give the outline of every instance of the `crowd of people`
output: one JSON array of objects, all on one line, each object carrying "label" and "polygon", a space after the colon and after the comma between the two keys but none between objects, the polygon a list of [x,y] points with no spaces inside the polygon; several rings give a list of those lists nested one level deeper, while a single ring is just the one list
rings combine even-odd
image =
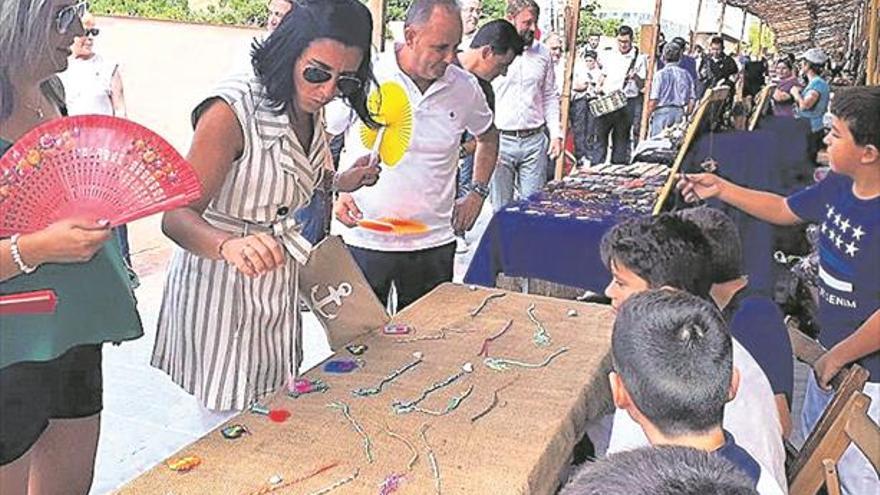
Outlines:
[{"label": "crowd of people", "polygon": [[[540,8],[534,0],[508,0],[505,18],[484,20],[479,0],[413,0],[405,15],[403,38],[379,54],[370,46],[374,19],[358,0],[271,0],[267,35],[255,41],[242,68],[209,91],[190,113],[194,134],[187,157],[204,187],[201,201],[164,214],[161,231],[178,245],[168,268],[151,363],[210,410],[242,410],[274,393],[297,376],[302,359],[299,272],[333,216],[330,232],[341,236],[379,301],[401,310],[452,277],[456,240],[472,229],[488,198],[494,211],[544,188],[553,160],[563,152],[559,94],[561,39],[552,34],[536,39]],[[605,292],[615,311],[609,379],[615,407],[606,458],[578,469],[562,493],[786,493],[784,442],[796,426],[809,433],[830,399],[829,382],[840,369],[856,361],[870,372],[871,419],[880,413],[880,89],[862,87],[839,91],[832,100],[823,72],[828,60],[820,48],[774,62],[774,112],[810,119],[813,138],[827,145],[833,172],[818,184],[787,198],[744,188],[711,173],[683,176],[678,186],[685,201],[721,200],[755,217],[778,225],[820,223],[819,341],[830,350],[814,365],[801,418],[793,418],[793,355],[780,309],[767,295],[750,287],[736,225],[719,210],[702,207],[621,222],[603,236],[600,256],[613,276]],[[0,239],[0,288],[5,294],[50,286],[59,294],[58,310],[37,329],[26,317],[4,317],[0,365],[0,490],[5,494],[87,493],[92,481],[102,405],[101,345],[137,339],[143,332],[127,270],[125,235],[97,217],[63,219],[41,230]],[[71,0],[9,0],[0,5],[0,155],[32,129],[53,118],[80,113],[126,114],[120,67],[96,54],[92,45],[100,32],[84,3]],[[653,134],[687,117],[705,89],[763,75],[763,70],[741,69],[716,38],[705,56],[678,37],[666,43],[648,95],[644,95],[648,61],[635,45],[632,27],[620,26],[613,47],[601,48],[599,34],[590,35],[573,80],[572,116],[577,154],[591,162],[629,163],[646,96]],[[380,128],[366,104],[372,88],[390,81],[404,89],[416,121],[410,146],[394,169],[382,167],[361,140],[363,130]],[[878,490],[877,473],[857,448],[851,446],[838,466],[846,493],[860,494]],[[403,237],[357,228],[363,219],[410,218],[425,224],[424,232]],[[612,111],[593,112],[591,102],[615,93],[619,101]],[[830,133],[824,134],[826,109],[831,108]]]}]

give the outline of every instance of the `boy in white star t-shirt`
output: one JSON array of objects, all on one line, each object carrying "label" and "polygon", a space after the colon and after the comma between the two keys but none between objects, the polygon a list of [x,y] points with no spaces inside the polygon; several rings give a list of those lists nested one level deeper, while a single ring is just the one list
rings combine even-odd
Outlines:
[{"label": "boy in white star t-shirt", "polygon": [[[809,377],[802,416],[804,433],[808,434],[815,425],[832,396],[828,383],[842,367],[857,362],[871,373],[863,391],[872,398],[868,416],[876,423],[880,418],[880,279],[880,87],[857,87],[838,91],[832,103],[832,129],[826,137],[832,172],[822,182],[786,198],[774,194],[747,189],[710,174],[689,175],[678,182],[682,193],[688,201],[716,197],[754,216],[778,225],[789,225],[806,222],[819,224],[822,235],[819,245],[819,341],[830,350],[814,364],[814,373]],[[851,445],[838,464],[842,488],[849,494],[880,493],[880,482],[874,469],[857,447]]]}]

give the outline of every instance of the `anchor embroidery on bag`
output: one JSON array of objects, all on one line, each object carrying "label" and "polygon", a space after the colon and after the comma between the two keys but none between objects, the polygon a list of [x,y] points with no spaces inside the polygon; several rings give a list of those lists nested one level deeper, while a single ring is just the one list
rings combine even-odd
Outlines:
[{"label": "anchor embroidery on bag", "polygon": [[342,304],[342,299],[351,295],[353,291],[352,286],[348,282],[343,282],[337,288],[327,285],[327,296],[318,300],[317,296],[319,289],[319,285],[312,286],[310,296],[314,311],[327,320],[333,320],[338,316],[338,312],[335,314],[327,313],[324,308],[332,303],[341,308]]}]

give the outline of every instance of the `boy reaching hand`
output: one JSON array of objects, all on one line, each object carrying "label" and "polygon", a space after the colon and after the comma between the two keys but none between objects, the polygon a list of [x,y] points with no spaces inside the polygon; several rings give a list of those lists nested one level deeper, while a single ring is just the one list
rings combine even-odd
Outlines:
[{"label": "boy reaching hand", "polygon": [[[832,129],[826,137],[832,172],[820,183],[787,197],[742,187],[711,174],[684,175],[678,185],[686,200],[717,198],[751,215],[777,225],[790,225],[807,222],[820,224],[818,293],[820,298],[818,318],[820,329],[819,341],[830,350],[815,363],[813,376],[809,377],[801,423],[806,434],[812,429],[831,398],[828,383],[843,366],[856,362],[867,369],[870,375],[863,391],[872,398],[869,415],[874,422],[880,421],[880,87],[857,87],[838,91],[832,104]],[[839,463],[841,484],[846,494],[880,493],[880,482],[872,466],[855,446],[850,446]]]}]

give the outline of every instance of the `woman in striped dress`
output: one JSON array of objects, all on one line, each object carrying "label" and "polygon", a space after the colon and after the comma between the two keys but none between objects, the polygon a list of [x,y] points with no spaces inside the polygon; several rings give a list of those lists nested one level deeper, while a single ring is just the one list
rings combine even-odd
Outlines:
[{"label": "woman in striped dress", "polygon": [[379,170],[366,156],[351,173],[333,174],[321,113],[322,106],[340,94],[367,124],[374,125],[366,108],[365,84],[373,79],[370,63],[371,19],[368,9],[357,0],[302,0],[265,42],[255,42],[252,59],[254,71],[227,79],[192,112],[195,132],[188,158],[201,177],[204,193],[200,203],[165,214],[162,230],[183,249],[175,251],[167,277],[152,362],[208,408],[216,410],[241,409],[277,390],[297,371],[301,358],[297,279],[298,266],[306,261],[311,246],[300,234],[292,213],[307,203],[316,186],[344,192],[377,182]]}]

